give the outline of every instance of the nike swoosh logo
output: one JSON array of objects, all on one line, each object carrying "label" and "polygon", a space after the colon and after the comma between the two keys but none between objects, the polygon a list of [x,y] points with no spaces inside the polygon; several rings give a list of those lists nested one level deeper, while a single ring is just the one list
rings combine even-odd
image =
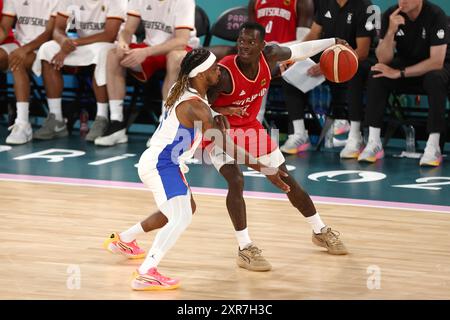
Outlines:
[{"label": "nike swoosh logo", "polygon": [[61,127],[55,126],[55,129],[54,127],[55,132],[60,132],[64,130],[65,130],[65,126]]}]

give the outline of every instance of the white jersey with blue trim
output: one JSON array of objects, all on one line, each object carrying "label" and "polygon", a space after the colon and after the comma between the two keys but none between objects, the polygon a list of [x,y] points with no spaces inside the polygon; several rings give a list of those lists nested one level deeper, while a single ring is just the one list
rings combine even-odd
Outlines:
[{"label": "white jersey with blue trim", "polygon": [[195,99],[202,101],[209,106],[208,102],[205,98],[201,97],[195,89],[189,87],[181,96],[167,113],[157,129],[151,138],[149,150],[151,155],[148,165],[153,166],[159,170],[180,165],[180,160],[184,161],[193,157],[195,151],[202,140],[202,133],[194,128],[185,128],[179,121],[176,114],[176,109],[182,102]]}]

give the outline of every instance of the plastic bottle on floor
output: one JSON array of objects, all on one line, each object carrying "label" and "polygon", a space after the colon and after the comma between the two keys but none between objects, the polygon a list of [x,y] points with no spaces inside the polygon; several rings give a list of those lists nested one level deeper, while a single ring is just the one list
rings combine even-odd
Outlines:
[{"label": "plastic bottle on floor", "polygon": [[80,113],[80,137],[84,139],[85,139],[86,136],[89,130],[89,129],[88,125],[89,115],[87,111],[83,109]]}]

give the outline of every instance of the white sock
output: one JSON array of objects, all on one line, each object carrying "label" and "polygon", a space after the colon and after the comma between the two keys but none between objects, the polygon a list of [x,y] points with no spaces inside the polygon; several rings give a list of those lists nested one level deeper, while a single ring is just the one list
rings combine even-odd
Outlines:
[{"label": "white sock", "polygon": [[168,223],[158,231],[153,242],[151,249],[150,249],[144,262],[139,268],[139,272],[144,275],[150,269],[157,266],[163,257],[174,244],[191,222],[192,218],[191,200],[189,192],[186,195],[174,197],[159,206],[159,208],[168,219]]},{"label": "white sock", "polygon": [[381,145],[381,137],[380,139],[381,133],[381,128],[369,127],[369,136],[368,140],[376,143],[379,145]]},{"label": "white sock", "polygon": [[316,213],[316,214],[310,217],[306,217],[307,222],[311,225],[312,228],[314,233],[317,234],[321,233],[321,230],[326,226],[321,219],[319,213]]},{"label": "white sock", "polygon": [[306,134],[305,126],[304,121],[304,119],[297,119],[299,120],[295,120],[291,123],[293,123],[294,133],[295,135],[299,135],[302,136]]},{"label": "white sock", "polygon": [[426,146],[429,146],[434,148],[438,148],[440,144],[439,143],[440,137],[440,133],[430,133],[429,136]]},{"label": "white sock", "polygon": [[123,122],[123,105],[124,101],[122,100],[111,100],[109,101],[110,111],[110,117],[111,121],[118,121]]},{"label": "white sock", "polygon": [[350,127],[349,138],[354,138],[352,139],[358,140],[361,138],[360,125],[361,123],[358,121],[351,121]]},{"label": "white sock", "polygon": [[156,268],[163,256],[163,254],[154,250],[152,252],[152,250],[148,252],[148,253],[145,260],[144,261],[138,269],[139,274],[145,274],[152,268]]},{"label": "white sock", "polygon": [[235,231],[236,237],[238,241],[239,245],[239,248],[242,250],[248,245],[252,242],[249,236],[248,229],[249,228],[246,228],[240,231]]},{"label": "white sock", "polygon": [[146,233],[145,232],[142,227],[141,223],[137,223],[137,224],[133,226],[127,230],[119,234],[121,240],[125,242],[131,242],[136,239],[138,235],[142,234]]},{"label": "white sock", "polygon": [[108,103],[101,103],[97,102],[97,113],[96,115],[97,117],[100,116],[105,118],[108,119]]},{"label": "white sock", "polygon": [[17,111],[17,117],[15,121],[19,123],[26,124],[29,122],[29,102],[18,102],[16,103]]},{"label": "white sock", "polygon": [[61,121],[63,120],[62,111],[62,105],[61,107],[62,100],[63,99],[59,98],[52,99],[49,98],[47,99],[50,112],[51,113],[55,115],[56,120]]}]

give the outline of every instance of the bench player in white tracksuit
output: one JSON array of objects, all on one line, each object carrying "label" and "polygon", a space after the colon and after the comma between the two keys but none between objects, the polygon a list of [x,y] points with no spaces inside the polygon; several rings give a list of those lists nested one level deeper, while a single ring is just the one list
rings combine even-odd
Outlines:
[{"label": "bench player in white tracksuit", "polygon": [[[108,108],[107,103],[108,99],[106,88],[106,59],[108,50],[114,47],[114,42],[117,38],[118,31],[125,18],[127,0],[59,0],[58,9],[53,36],[54,40],[48,42],[41,46],[36,61],[33,66],[33,71],[37,74],[43,73],[44,81],[50,112],[41,129],[34,133],[34,138],[46,140],[66,136],[68,133],[63,118],[61,104],[61,97],[64,83],[61,72],[63,66],[77,67],[95,65],[94,74],[92,84],[97,101],[97,116],[107,117]],[[68,24],[76,29],[78,38],[72,40],[66,32]],[[87,140],[93,140],[88,133]]]},{"label": "bench player in white tracksuit", "polygon": [[[187,52],[199,46],[199,40],[196,35],[195,24],[195,0],[130,0],[128,5],[127,20],[124,28],[119,35],[117,47],[109,53],[107,67],[107,82],[111,122],[105,134],[95,140],[95,145],[110,146],[127,142],[126,127],[123,117],[123,106],[125,95],[125,87],[126,69],[140,81],[144,82],[151,78],[154,73],[159,70],[167,70],[162,88],[162,94],[163,106],[170,89],[177,77],[181,61]],[[136,31],[140,23],[145,27],[145,38],[142,43],[131,43],[132,36]]]},{"label": "bench player in white tracksuit", "polygon": [[[183,174],[180,169],[180,159],[192,155],[202,139],[202,133],[226,149],[229,154],[244,160],[245,163],[256,170],[265,172],[270,180],[281,189],[288,191],[287,187],[279,177],[283,174],[279,170],[265,167],[242,149],[234,145],[228,135],[221,131],[217,130],[218,126],[213,119],[206,95],[208,88],[217,84],[220,75],[215,56],[205,49],[196,49],[186,55],[181,64],[181,68],[178,79],[172,88],[166,103],[167,113],[151,139],[150,146],[141,156],[138,167],[139,176],[146,186],[152,191],[156,203],[158,207],[168,220],[167,224],[157,233],[153,244],[144,262],[134,274],[131,285],[134,290],[150,290],[173,289],[179,287],[179,280],[160,275],[156,268],[163,257],[191,222],[193,211],[195,204],[192,199],[189,187]],[[113,233],[105,242],[105,248],[111,252],[129,255],[134,254],[133,258],[144,257],[144,251],[139,248],[135,240],[127,242],[117,233]],[[142,228],[139,222],[134,228]],[[201,129],[196,125],[201,122]]]},{"label": "bench player in white tracksuit", "polygon": [[17,116],[14,125],[9,128],[11,132],[6,139],[6,144],[24,144],[28,142],[32,139],[32,130],[29,120],[30,72],[33,63],[36,57],[36,52],[42,44],[51,39],[57,8],[57,4],[58,0],[4,0],[3,7],[0,31],[0,43],[5,38],[13,27],[15,21],[15,36],[16,42],[4,44],[0,47],[6,55],[0,53],[0,60],[6,59],[6,63],[14,78],[14,90],[16,98]]}]

